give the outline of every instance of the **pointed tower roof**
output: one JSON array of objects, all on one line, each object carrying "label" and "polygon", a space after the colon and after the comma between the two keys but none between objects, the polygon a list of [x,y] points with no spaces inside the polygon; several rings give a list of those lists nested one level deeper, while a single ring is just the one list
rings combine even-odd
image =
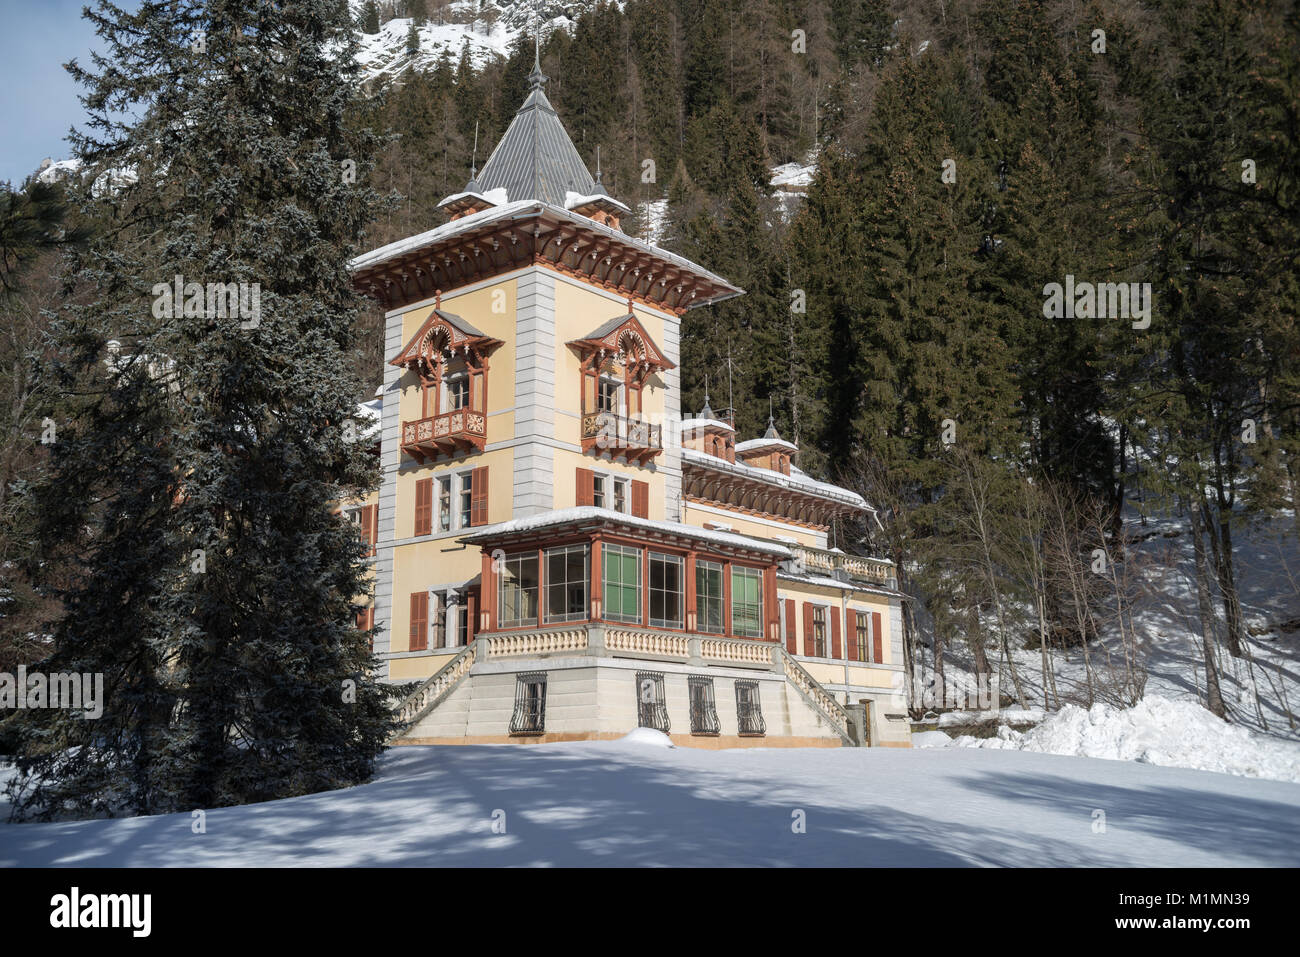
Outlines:
[{"label": "pointed tower roof", "polygon": [[589,196],[598,192],[596,183],[543,90],[547,77],[541,70],[537,55],[529,78],[531,91],[477,177],[478,193],[504,187],[509,201],[538,200],[563,208],[570,193]]}]

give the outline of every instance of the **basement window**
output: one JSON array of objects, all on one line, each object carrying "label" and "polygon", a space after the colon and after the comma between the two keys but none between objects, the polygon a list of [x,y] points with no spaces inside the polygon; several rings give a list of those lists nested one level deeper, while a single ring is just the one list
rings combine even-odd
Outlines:
[{"label": "basement window", "polygon": [[759,682],[754,680],[736,680],[735,685],[738,727],[741,736],[765,736],[766,727],[761,710]]},{"label": "basement window", "polygon": [[510,735],[528,735],[544,733],[547,675],[544,671],[517,675],[514,709],[510,724]]},{"label": "basement window", "polygon": [[712,677],[688,676],[688,683],[690,706],[691,733],[697,735],[718,735],[721,731],[716,709]]},{"label": "basement window", "polygon": [[638,726],[652,728],[667,734],[670,729],[670,723],[666,708],[666,698],[663,673],[637,672],[636,679],[638,718]]}]

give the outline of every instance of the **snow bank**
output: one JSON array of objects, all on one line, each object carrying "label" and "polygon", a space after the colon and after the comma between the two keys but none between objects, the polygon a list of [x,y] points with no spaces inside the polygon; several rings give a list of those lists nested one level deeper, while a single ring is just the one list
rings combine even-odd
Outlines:
[{"label": "snow bank", "polygon": [[1117,760],[1212,771],[1234,775],[1300,783],[1300,745],[1269,738],[1221,720],[1197,704],[1150,695],[1129,710],[1098,703],[1088,710],[1068,704],[1037,727],[1022,733],[1002,725],[995,738],[981,739],[965,736],[955,739],[954,746],[1026,751]]},{"label": "snow bank", "polygon": [[936,730],[914,733],[911,738],[912,748],[939,748],[948,747],[952,742],[951,737],[944,732]]},{"label": "snow bank", "polygon": [[620,740],[625,743],[651,747],[672,748],[676,747],[667,735],[655,729],[643,727],[638,727],[622,737]]}]

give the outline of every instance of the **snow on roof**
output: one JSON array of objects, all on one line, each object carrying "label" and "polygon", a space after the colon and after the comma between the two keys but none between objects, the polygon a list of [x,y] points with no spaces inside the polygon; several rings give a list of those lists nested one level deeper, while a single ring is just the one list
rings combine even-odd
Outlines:
[{"label": "snow on roof", "polygon": [[777,576],[778,580],[798,582],[804,584],[837,589],[844,591],[863,592],[908,598],[906,594],[895,589],[880,585],[872,585],[854,580],[844,580],[828,577],[793,573],[778,567]]},{"label": "snow on roof", "polygon": [[760,437],[736,443],[735,450],[739,453],[755,449],[774,447],[784,448],[793,451],[798,451],[798,447],[794,443],[778,438],[764,438]]},{"label": "snow on roof", "polygon": [[729,298],[744,292],[724,279],[696,263],[583,216],[550,204],[535,200],[520,200],[477,212],[408,238],[394,242],[354,258],[348,268],[354,272],[377,265],[394,257],[420,249],[492,222],[513,218],[525,218],[525,212],[538,213],[545,210],[593,232],[611,238],[690,271],[718,286],[731,291],[709,299],[692,302],[692,307],[705,305],[720,298]]},{"label": "snow on roof", "polygon": [[448,196],[437,205],[439,209],[460,199],[469,198],[481,200],[493,206],[505,205],[508,201],[507,191],[503,186],[482,192],[472,191],[465,191]]},{"label": "snow on roof", "polygon": [[740,462],[732,463],[707,453],[684,446],[680,451],[684,460],[704,466],[738,474],[772,484],[806,490],[837,501],[870,510],[871,506],[858,494],[833,484],[817,481],[792,465],[790,475],[745,464]]},{"label": "snow on roof", "polygon": [[565,208],[571,209],[597,202],[606,202],[614,205],[627,212],[631,211],[628,206],[605,193],[599,193],[584,195],[571,191],[566,191]]},{"label": "snow on roof", "polygon": [[506,218],[516,213],[541,205],[533,201],[523,200],[482,210],[427,231],[383,246],[354,258],[349,265],[350,270],[357,271],[403,254],[460,234],[490,222]]},{"label": "snow on roof", "polygon": [[382,398],[375,398],[357,404],[354,415],[357,425],[359,439],[366,439],[377,435],[381,429],[382,409]]},{"label": "snow on roof", "polygon": [[703,417],[693,417],[681,420],[681,427],[683,431],[699,429],[710,427],[720,428],[735,433],[735,427],[726,422],[715,418]]},{"label": "snow on roof", "polygon": [[739,534],[705,529],[683,523],[645,519],[608,509],[591,506],[580,506],[545,512],[488,526],[458,539],[463,542],[472,543],[518,532],[530,531],[575,522],[598,520],[614,521],[633,527],[670,532],[674,534],[716,544],[767,552],[782,558],[790,558],[792,554],[786,546]]}]

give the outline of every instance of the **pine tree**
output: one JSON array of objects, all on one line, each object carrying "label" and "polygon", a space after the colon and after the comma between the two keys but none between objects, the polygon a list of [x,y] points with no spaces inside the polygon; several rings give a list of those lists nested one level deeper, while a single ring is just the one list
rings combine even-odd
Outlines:
[{"label": "pine tree", "polygon": [[378,34],[381,26],[378,7],[375,0],[366,0],[362,7],[361,16],[361,28],[363,32],[373,35]]},{"label": "pine tree", "polygon": [[[359,538],[330,503],[376,483],[373,464],[345,427],[362,387],[348,368],[358,304],[345,267],[377,202],[366,180],[377,138],[347,120],[357,81],[351,27],[335,0],[312,0],[280,7],[217,0],[191,9],[152,3],[130,14],[105,1],[90,15],[109,51],[94,71],[72,67],[100,121],[98,137],[78,136],[77,151],[93,170],[134,167],[134,181],[85,197],[116,224],[81,262],[81,280],[97,290],[93,303],[70,311],[58,328],[50,379],[79,390],[54,451],[50,480],[40,492],[38,537],[53,554],[75,553],[81,568],[60,590],[67,613],[55,624],[56,650],[47,670],[105,674],[104,716],[89,722],[63,711],[25,711],[19,772],[10,789],[19,816],[48,817],[63,813],[153,813],[285,797],[364,781],[392,728],[389,694],[369,677],[374,661],[353,621],[353,601],[366,587]],[[209,308],[201,290],[208,283],[254,283],[235,317]],[[161,294],[177,276],[200,286],[169,314]],[[105,114],[129,103],[128,121]]]}]

